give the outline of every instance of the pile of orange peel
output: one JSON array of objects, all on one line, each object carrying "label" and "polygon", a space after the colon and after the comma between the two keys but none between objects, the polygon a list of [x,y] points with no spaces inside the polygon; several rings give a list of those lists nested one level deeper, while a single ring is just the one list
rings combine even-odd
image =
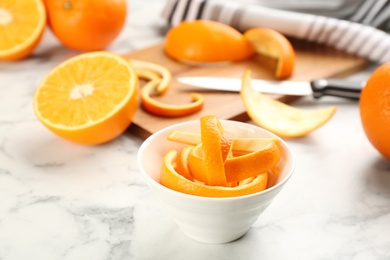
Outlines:
[{"label": "pile of orange peel", "polygon": [[230,197],[246,195],[261,191],[274,185],[279,175],[279,171],[277,165],[281,158],[281,150],[278,139],[274,138],[245,138],[235,137],[235,133],[225,130],[217,117],[212,115],[200,117],[201,134],[197,133],[176,131],[170,133],[168,140],[185,144],[184,148],[179,151],[175,150],[168,151],[164,157],[160,177],[161,184],[169,188],[183,193],[200,196],[211,197]]}]

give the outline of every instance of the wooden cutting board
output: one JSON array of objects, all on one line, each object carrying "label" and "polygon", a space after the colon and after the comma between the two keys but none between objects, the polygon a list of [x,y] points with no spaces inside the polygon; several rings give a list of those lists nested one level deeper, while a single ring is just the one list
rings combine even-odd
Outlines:
[{"label": "wooden cutting board", "polygon": [[[217,76],[240,77],[243,75],[245,70],[250,69],[252,78],[267,79],[274,79],[273,75],[276,67],[276,61],[268,58],[257,55],[251,59],[246,61],[234,63],[227,63],[211,66],[193,66],[177,62],[167,57],[164,53],[162,43],[145,49],[143,49],[124,55],[126,58],[142,60],[156,63],[164,66],[171,71],[173,78],[171,85],[168,91],[160,100],[171,104],[177,104],[191,102],[190,93],[195,92],[202,93],[205,98],[205,103],[202,111],[185,117],[169,118],[155,116],[143,110],[140,105],[133,119],[133,122],[129,130],[144,139],[153,133],[163,128],[173,124],[190,120],[197,120],[204,115],[215,115],[220,119],[230,119],[243,121],[248,119],[240,97],[239,93],[208,91],[202,90],[178,83],[175,79],[182,76]],[[309,80],[328,77],[342,77],[362,69],[367,64],[366,60],[345,54],[324,46],[296,41],[292,41],[296,52],[296,67],[293,75],[289,80]],[[297,97],[278,95],[272,95],[272,97],[287,103],[294,101]],[[145,83],[141,81],[141,87]]]}]

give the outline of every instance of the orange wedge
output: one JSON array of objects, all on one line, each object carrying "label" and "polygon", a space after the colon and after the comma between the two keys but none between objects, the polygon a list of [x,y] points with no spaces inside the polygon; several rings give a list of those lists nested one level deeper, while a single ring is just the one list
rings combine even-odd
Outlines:
[{"label": "orange wedge", "polygon": [[204,155],[204,166],[205,172],[207,179],[207,184],[213,186],[226,186],[227,183],[226,180],[221,144],[221,137],[223,133],[223,129],[218,119],[214,116],[204,116],[200,118],[201,134],[202,144],[202,148]]},{"label": "orange wedge", "polygon": [[208,62],[227,62],[243,60],[248,58],[254,54],[253,46],[245,39],[241,33],[232,27],[218,22],[206,20],[197,20],[195,21],[184,21],[169,30],[166,36],[164,46],[165,53],[170,57],[179,61],[192,62],[199,62],[203,63]]},{"label": "orange wedge", "polygon": [[293,73],[295,65],[295,51],[289,40],[285,36],[278,32],[274,30],[266,28],[254,28],[249,30],[244,33],[244,37],[250,42],[251,42],[256,52],[259,54],[273,58],[278,60],[277,68],[275,72],[275,76],[277,79],[281,79],[290,77]]},{"label": "orange wedge", "polygon": [[199,111],[203,108],[204,102],[204,98],[201,94],[195,93],[191,93],[192,102],[185,104],[181,105],[169,104],[161,102],[157,100],[152,97],[154,95],[159,95],[157,90],[161,83],[161,79],[155,79],[150,81],[143,87],[141,91],[141,95],[142,105],[145,110],[155,115],[166,117],[178,117],[187,115],[192,114]]},{"label": "orange wedge", "polygon": [[41,0],[20,1],[14,0],[2,0],[0,3],[0,60],[16,60],[24,58],[30,55],[38,44],[44,31],[46,23],[46,15],[44,6]]},{"label": "orange wedge", "polygon": [[254,90],[254,89],[251,85],[250,71],[246,71],[242,80],[242,88],[240,92],[241,97],[249,117],[258,125],[280,136],[291,138],[300,137],[308,134],[325,124],[334,114],[336,110],[336,107],[331,107],[323,109],[313,110],[304,110],[295,108],[273,99],[268,96]]},{"label": "orange wedge", "polygon": [[268,175],[267,173],[259,174],[257,177],[245,184],[234,187],[209,186],[204,184],[190,181],[184,177],[179,174],[175,169],[175,164],[177,155],[177,151],[173,150],[167,153],[164,157],[160,177],[160,181],[162,185],[173,190],[184,193],[198,196],[211,197],[230,197],[241,196],[259,192],[265,189],[267,184]]},{"label": "orange wedge", "polygon": [[40,121],[53,132],[66,139],[80,144],[97,144],[109,141],[123,133],[131,123],[132,118],[138,106],[138,79],[133,69],[128,62],[118,55],[106,52],[90,52],[72,58],[55,67],[40,83],[35,92],[33,101],[35,114]]}]

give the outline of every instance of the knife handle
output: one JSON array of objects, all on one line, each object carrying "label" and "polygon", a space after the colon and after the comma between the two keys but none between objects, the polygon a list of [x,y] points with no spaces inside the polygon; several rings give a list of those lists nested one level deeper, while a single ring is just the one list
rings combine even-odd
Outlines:
[{"label": "knife handle", "polygon": [[355,99],[359,99],[361,91],[365,84],[365,82],[354,82],[346,80],[334,79],[319,79],[311,82],[311,87],[313,91],[313,95],[316,99],[326,95],[347,98]]}]

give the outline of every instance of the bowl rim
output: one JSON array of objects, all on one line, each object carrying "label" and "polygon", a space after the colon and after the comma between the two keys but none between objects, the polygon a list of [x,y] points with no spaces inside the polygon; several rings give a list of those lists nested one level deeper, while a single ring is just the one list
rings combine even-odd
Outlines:
[{"label": "bowl rim", "polygon": [[148,145],[150,143],[161,134],[161,132],[169,131],[170,129],[174,129],[180,126],[197,123],[199,123],[199,120],[191,120],[184,122],[179,123],[168,126],[161,129],[151,135],[143,141],[137,153],[137,159],[138,169],[144,177],[148,180],[148,184],[154,183],[156,185],[160,188],[173,195],[195,200],[220,201],[231,201],[250,198],[255,197],[273,192],[273,191],[281,188],[292,176],[295,170],[295,159],[292,153],[291,149],[283,139],[275,134],[259,126],[235,120],[219,119],[220,123],[227,122],[231,122],[260,129],[270,135],[278,139],[282,143],[285,148],[291,159],[291,167],[289,171],[283,180],[271,187],[255,193],[245,195],[230,197],[208,197],[189,194],[184,193],[177,191],[171,189],[166,187],[151,177],[145,172],[143,167],[141,163],[141,155]]}]

